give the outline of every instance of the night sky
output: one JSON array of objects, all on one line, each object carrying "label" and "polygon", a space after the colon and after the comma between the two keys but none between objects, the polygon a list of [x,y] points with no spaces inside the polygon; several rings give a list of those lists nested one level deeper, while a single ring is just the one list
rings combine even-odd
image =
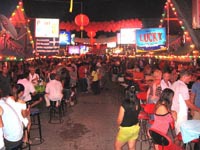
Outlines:
[{"label": "night sky", "polygon": [[[146,19],[151,18],[159,20],[164,10],[164,5],[167,0],[74,0],[73,11],[72,13],[69,13],[70,0],[23,0],[24,6],[25,11],[28,18],[32,20],[35,18],[58,18],[62,21],[74,21],[75,16],[81,12],[85,14],[89,17],[90,21],[112,21],[110,20],[118,21],[124,19],[131,19],[135,18],[142,19]],[[0,7],[0,13],[6,15],[4,16],[10,17],[18,2],[18,0],[1,0]],[[31,28],[35,27],[33,21],[31,21]],[[155,26],[158,26],[157,22],[156,24]],[[101,32],[97,34],[102,34]],[[110,33],[112,37],[112,35],[114,34]]]},{"label": "night sky", "polygon": [[[166,0],[74,0],[74,4],[73,11],[72,13],[69,13],[69,0],[23,0],[24,4],[24,6],[27,16],[31,18],[42,17],[55,18],[59,18],[63,21],[70,21],[74,20],[75,16],[80,13],[82,12],[86,14],[90,19],[90,21],[104,21],[117,20],[135,18],[160,18],[163,11],[164,4]],[[6,1],[8,0],[3,0]]]}]

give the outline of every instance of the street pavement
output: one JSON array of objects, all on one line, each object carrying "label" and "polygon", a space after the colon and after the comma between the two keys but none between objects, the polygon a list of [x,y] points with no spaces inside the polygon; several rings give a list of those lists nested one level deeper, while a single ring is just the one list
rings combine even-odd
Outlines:
[{"label": "street pavement", "polygon": [[[123,98],[123,91],[120,87],[118,83],[111,83],[107,89],[102,91],[100,95],[94,95],[91,92],[87,93],[78,93],[78,103],[74,106],[68,108],[62,123],[52,124],[49,123],[49,115],[48,111],[45,107],[45,103],[40,106],[41,113],[42,135],[44,140],[42,144],[31,146],[31,150],[114,150],[114,143],[117,132],[118,131],[116,121],[121,101]],[[33,143],[38,140],[37,138],[38,129],[31,129],[31,134],[30,136]],[[148,146],[143,144],[143,150],[147,150]],[[124,150],[128,150],[127,145],[123,147]],[[140,150],[138,142],[136,150]]]}]

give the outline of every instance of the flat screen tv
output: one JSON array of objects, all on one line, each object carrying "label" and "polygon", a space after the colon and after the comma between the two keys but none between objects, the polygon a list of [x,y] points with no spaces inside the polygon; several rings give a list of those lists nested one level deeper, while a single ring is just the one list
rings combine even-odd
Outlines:
[{"label": "flat screen tv", "polygon": [[80,54],[80,50],[79,46],[68,46],[68,53],[71,54]]}]

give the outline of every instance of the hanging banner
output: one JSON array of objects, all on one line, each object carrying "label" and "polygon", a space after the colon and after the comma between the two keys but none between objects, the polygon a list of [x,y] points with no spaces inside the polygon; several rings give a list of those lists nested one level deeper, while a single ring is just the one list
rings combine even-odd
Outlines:
[{"label": "hanging banner", "polygon": [[136,30],[136,52],[146,52],[151,51],[166,50],[166,29],[164,28],[148,28],[146,29]]},{"label": "hanging banner", "polygon": [[193,29],[199,29],[200,27],[200,0],[193,0],[192,3],[192,25]]}]

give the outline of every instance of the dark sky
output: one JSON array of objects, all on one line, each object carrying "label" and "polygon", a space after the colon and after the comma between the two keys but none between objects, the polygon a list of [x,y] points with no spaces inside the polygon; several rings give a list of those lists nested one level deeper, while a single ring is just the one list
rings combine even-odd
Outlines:
[{"label": "dark sky", "polygon": [[82,12],[86,14],[87,14],[91,21],[104,21],[117,20],[135,18],[160,18],[163,11],[164,4],[166,0],[74,0],[74,4],[73,11],[72,13],[69,13],[69,0],[22,0],[24,1],[24,5],[27,16],[32,18],[39,17],[48,17],[59,18],[64,21],[70,21],[74,20],[75,16],[80,13]]},{"label": "dark sky", "polygon": [[[158,20],[161,18],[166,0],[74,0],[73,12],[69,13],[70,0],[23,0],[24,6],[25,11],[28,18],[32,18],[34,21],[34,18],[58,18],[62,21],[73,21],[76,15],[82,12],[89,16],[90,22],[95,21],[109,21],[113,20],[116,21],[124,19],[131,19],[135,18],[142,19],[151,18],[155,18]],[[0,13],[6,15],[4,16],[10,17],[13,11],[18,3],[18,0],[1,0],[0,5]],[[31,26],[34,26],[34,23],[32,22]],[[158,26],[157,22],[155,26]],[[144,23],[145,26],[145,22]]]}]

